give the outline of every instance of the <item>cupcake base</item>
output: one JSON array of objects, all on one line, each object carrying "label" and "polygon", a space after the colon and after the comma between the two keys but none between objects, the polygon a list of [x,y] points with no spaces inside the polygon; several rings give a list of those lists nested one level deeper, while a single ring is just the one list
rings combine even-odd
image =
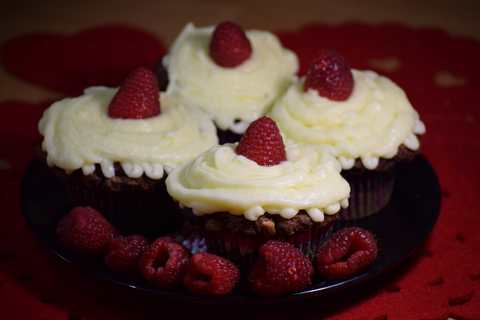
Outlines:
[{"label": "cupcake base", "polygon": [[394,188],[395,180],[395,171],[394,169],[382,172],[375,171],[359,173],[347,171],[341,174],[348,182],[351,188],[351,194],[349,200],[349,207],[342,210],[341,217],[346,220],[354,220],[363,218],[378,212],[386,206],[390,200]]},{"label": "cupcake base", "polygon": [[130,178],[124,175],[119,165],[115,165],[116,175],[110,179],[102,176],[100,168],[96,168],[95,172],[89,175],[84,175],[80,169],[69,174],[58,168],[46,168],[61,181],[65,186],[68,200],[71,206],[90,206],[98,210],[123,234],[141,234],[151,238],[173,231],[181,225],[181,217],[177,212],[174,202],[169,196],[166,190],[165,182],[166,176],[158,180],[152,180],[145,176],[138,178]]},{"label": "cupcake base", "polygon": [[304,254],[310,257],[314,256],[318,247],[332,234],[337,216],[326,216],[324,222],[312,222],[306,213],[302,213],[291,219],[287,220],[275,215],[266,215],[254,222],[244,218],[223,213],[214,214],[202,217],[195,216],[188,210],[183,210],[185,217],[185,221],[182,233],[192,242],[205,243],[208,251],[225,257],[247,269],[253,262],[261,245],[270,240],[278,240],[288,242],[300,249]]},{"label": "cupcake base", "polygon": [[310,258],[313,258],[318,247],[332,234],[333,224],[327,224],[329,225],[313,226],[309,231],[300,232],[291,236],[267,237],[269,236],[255,236],[247,237],[241,233],[229,232],[210,232],[204,233],[205,241],[209,251],[218,255],[227,257],[234,262],[242,266],[247,267],[253,263],[259,248],[265,243],[270,240],[278,240],[287,242],[292,244],[301,250],[301,252]]},{"label": "cupcake base", "polygon": [[356,162],[354,168],[340,172],[350,185],[351,189],[348,208],[342,210],[341,217],[345,220],[355,220],[367,217],[373,214],[380,212],[389,202],[395,186],[396,173],[396,169],[399,164],[403,164],[411,162],[418,154],[418,152],[409,150],[405,146],[400,147],[396,157],[392,159],[381,159],[377,167],[372,170],[365,168],[359,159]]}]

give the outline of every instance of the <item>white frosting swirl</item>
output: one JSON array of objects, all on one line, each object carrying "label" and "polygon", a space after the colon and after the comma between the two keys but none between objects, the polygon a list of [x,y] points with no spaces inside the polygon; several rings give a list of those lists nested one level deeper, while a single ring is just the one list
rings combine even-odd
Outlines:
[{"label": "white frosting swirl", "polygon": [[425,126],[420,120],[418,115],[411,105],[404,91],[390,80],[371,71],[352,70],[354,79],[354,88],[350,97],[344,101],[335,101],[319,96],[316,90],[303,91],[303,78],[295,82],[275,104],[271,111],[270,115],[276,122],[285,138],[299,144],[314,146],[324,145],[338,158],[344,169],[350,169],[354,164],[356,159],[360,158],[364,166],[368,169],[376,169],[380,158],[392,158],[397,154],[399,146],[403,145],[412,150],[417,150],[419,146],[419,141],[416,134],[424,134]]},{"label": "white frosting swirl", "polygon": [[137,178],[144,174],[153,179],[159,179],[163,176],[164,170],[168,171],[192,159],[218,142],[214,125],[210,119],[197,111],[188,110],[171,98],[161,94],[161,114],[155,117],[144,119],[113,119],[108,116],[108,106],[117,89],[102,87],[93,87],[85,90],[81,97],[65,99],[55,103],[45,112],[39,123],[39,129],[44,138],[42,146],[47,155],[48,165],[60,167],[68,172],[80,169],[87,175],[95,171],[95,164],[99,164],[105,177],[109,178],[115,175],[114,163],[119,162],[128,177]]},{"label": "white frosting swirl", "polygon": [[254,221],[265,213],[278,214],[287,219],[292,218],[301,210],[305,210],[314,221],[323,221],[325,214],[334,214],[339,211],[341,206],[347,206],[350,189],[348,184],[339,173],[341,169],[340,164],[329,154],[307,150],[303,152],[296,152],[297,147],[292,145],[287,148],[287,156],[288,160],[274,166],[261,166],[245,157],[234,153],[235,144],[227,144],[211,148],[193,161],[172,171],[167,179],[166,183],[169,194],[183,206],[191,208],[195,214],[201,215],[219,212],[227,212],[234,215],[243,215],[246,219]]},{"label": "white frosting swirl", "polygon": [[181,33],[173,45],[168,55],[164,58],[163,62],[168,71],[170,81],[167,93],[179,97],[183,104],[201,109],[208,113],[222,130],[228,129],[237,133],[243,133],[250,123],[264,114],[276,98],[286,90],[298,68],[298,60],[294,53],[282,47],[278,39],[272,33],[261,31],[250,31],[245,32],[252,45],[252,56],[239,66],[234,68],[224,68],[216,64],[209,56],[209,43],[214,27],[196,28],[192,24],[188,24]]}]

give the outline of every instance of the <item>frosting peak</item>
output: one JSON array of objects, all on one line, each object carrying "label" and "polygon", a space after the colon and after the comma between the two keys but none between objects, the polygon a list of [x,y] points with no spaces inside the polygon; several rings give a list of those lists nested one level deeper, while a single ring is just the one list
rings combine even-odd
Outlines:
[{"label": "frosting peak", "polygon": [[313,151],[301,152],[294,146],[287,147],[287,160],[278,165],[267,167],[261,166],[245,157],[235,153],[235,143],[214,147],[186,165],[173,171],[167,179],[166,183],[169,194],[182,205],[191,208],[195,214],[200,215],[221,212],[226,212],[236,215],[241,215],[250,220],[255,220],[266,212],[273,214],[278,214],[287,219],[296,215],[300,210],[304,210],[311,216],[314,221],[322,221],[324,213],[333,214],[339,211],[341,204],[345,205],[349,195],[350,189],[348,184],[339,173],[341,168],[338,162],[330,155]]},{"label": "frosting peak", "polygon": [[294,53],[282,47],[278,39],[272,33],[260,31],[247,31],[246,34],[252,46],[252,55],[240,65],[234,68],[225,68],[218,66],[209,56],[209,44],[214,27],[197,28],[192,24],[188,24],[181,33],[173,45],[168,55],[164,58],[163,62],[168,71],[170,83],[166,93],[170,95],[176,95],[186,105],[204,110],[216,123],[223,130],[229,129],[237,133],[244,132],[249,123],[264,114],[276,98],[286,90],[298,68],[298,62]]},{"label": "frosting peak", "polygon": [[269,114],[276,122],[285,138],[299,144],[314,146],[325,145],[331,153],[338,157],[344,169],[349,169],[354,165],[355,159],[360,158],[366,168],[373,169],[377,166],[380,158],[393,158],[397,153],[398,149],[402,144],[410,149],[417,150],[420,144],[415,134],[425,133],[425,128],[418,115],[411,105],[403,90],[387,78],[370,71],[352,70],[354,81],[354,87],[351,95],[346,101],[333,101],[318,95],[315,90],[303,91],[303,78],[292,84],[283,97],[277,101]]},{"label": "frosting peak", "polygon": [[93,173],[96,164],[100,165],[103,175],[109,178],[115,175],[114,163],[119,162],[127,176],[137,178],[144,174],[153,179],[159,179],[163,176],[164,170],[168,171],[192,159],[218,142],[214,125],[210,120],[198,111],[190,111],[171,98],[161,94],[162,114],[146,119],[115,119],[108,117],[107,108],[117,89],[102,87],[93,87],[85,90],[81,97],[64,99],[53,104],[44,114],[39,123],[39,129],[44,138],[42,145],[47,154],[47,162],[69,172],[80,169],[86,174]]}]

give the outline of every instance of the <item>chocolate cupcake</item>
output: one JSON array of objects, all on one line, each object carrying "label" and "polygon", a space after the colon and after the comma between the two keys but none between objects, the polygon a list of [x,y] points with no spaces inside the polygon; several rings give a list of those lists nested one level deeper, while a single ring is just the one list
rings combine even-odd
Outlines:
[{"label": "chocolate cupcake", "polygon": [[240,263],[248,263],[262,244],[271,239],[279,239],[290,242],[303,250],[307,254],[312,254],[327,235],[341,207],[348,207],[349,185],[340,175],[341,166],[336,159],[327,153],[299,151],[295,145],[289,145],[285,148],[275,123],[267,117],[262,117],[251,124],[239,144],[226,144],[212,148],[184,166],[174,170],[167,179],[166,183],[169,194],[181,205],[186,220],[185,231],[201,234],[205,239],[209,250],[227,257]]},{"label": "chocolate cupcake", "polygon": [[425,126],[420,120],[418,114],[413,108],[403,90],[387,78],[372,71],[351,70],[341,56],[331,51],[323,51],[313,62],[306,76],[297,80],[275,104],[269,114],[277,123],[286,140],[311,148],[325,148],[339,160],[343,169],[342,174],[347,180],[352,188],[349,207],[343,214],[348,219],[362,218],[379,211],[389,202],[394,186],[396,163],[410,161],[418,153],[419,143],[417,135],[425,133]]},{"label": "chocolate cupcake", "polygon": [[169,79],[167,94],[175,96],[185,105],[202,110],[211,117],[217,126],[220,143],[237,142],[250,123],[266,113],[276,98],[286,90],[298,69],[297,55],[283,47],[275,35],[269,32],[252,30],[244,32],[240,26],[230,22],[224,22],[214,27],[197,28],[192,24],[188,24],[175,41],[168,54],[163,60]]},{"label": "chocolate cupcake", "polygon": [[39,124],[39,129],[44,138],[42,145],[46,162],[51,168],[52,172],[64,180],[72,205],[88,205],[98,209],[118,228],[125,233],[139,232],[154,235],[168,229],[174,224],[176,217],[172,211],[172,201],[166,192],[165,183],[166,175],[174,168],[187,162],[214,145],[218,142],[213,123],[200,112],[188,109],[172,98],[159,93],[154,74],[146,69],[141,68],[134,71],[119,90],[105,87],[94,87],[86,89],[81,97],[65,99],[53,104],[44,114]]}]

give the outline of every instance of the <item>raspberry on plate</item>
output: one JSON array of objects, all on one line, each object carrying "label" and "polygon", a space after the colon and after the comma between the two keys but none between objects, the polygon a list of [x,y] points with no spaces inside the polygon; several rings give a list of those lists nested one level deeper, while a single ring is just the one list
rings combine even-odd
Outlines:
[{"label": "raspberry on plate", "polygon": [[340,101],[347,100],[353,90],[354,82],[351,70],[344,58],[336,52],[331,50],[321,50],[311,64],[307,72],[304,87],[305,91],[312,89],[317,91],[320,96],[336,101]]},{"label": "raspberry on plate", "polygon": [[252,53],[252,46],[243,29],[238,25],[232,22],[226,21],[228,22],[223,22],[217,25],[213,33],[210,44],[210,57],[214,60],[217,65],[227,68],[233,68],[240,65],[250,57]]},{"label": "raspberry on plate", "polygon": [[113,271],[123,273],[128,273],[137,271],[140,258],[147,249],[148,247],[148,242],[146,238],[140,235],[131,235],[126,237],[119,236],[112,241],[109,247],[109,251],[104,260],[106,265]]},{"label": "raspberry on plate", "polygon": [[59,241],[67,248],[83,253],[97,255],[102,255],[107,251],[115,231],[108,221],[103,217],[101,213],[90,207],[75,207],[66,215],[59,222],[56,229],[56,233]]},{"label": "raspberry on plate", "polygon": [[316,256],[316,266],[319,274],[326,278],[333,279],[350,276],[364,269],[374,262],[377,256],[378,250],[377,244],[373,235],[367,230],[357,227],[352,227],[343,229],[337,232],[318,249]]},{"label": "raspberry on plate", "polygon": [[113,98],[108,108],[108,114],[111,118],[132,119],[143,119],[152,117],[160,114],[159,86],[156,76],[153,72],[145,68],[137,68],[129,74]]},{"label": "raspberry on plate", "polygon": [[313,267],[309,259],[305,256],[299,250],[289,243],[281,241],[271,240],[264,244],[259,250],[259,256],[250,273],[248,279],[251,290],[255,293],[262,296],[278,296],[294,292],[303,289],[311,284],[313,273]]},{"label": "raspberry on plate", "polygon": [[286,155],[284,143],[279,130],[275,122],[268,117],[264,116],[251,123],[235,149],[236,153],[244,156],[254,161],[258,164],[264,166],[271,166],[276,165],[286,160]]},{"label": "raspberry on plate", "polygon": [[192,256],[188,269],[183,281],[184,286],[192,293],[203,295],[225,295],[232,291],[239,280],[240,276],[240,272],[234,264],[228,260],[219,256],[203,252],[204,253],[198,253]]},{"label": "raspberry on plate", "polygon": [[145,252],[141,258],[140,263],[140,271],[145,279],[154,285],[160,288],[170,288],[174,287],[180,282],[188,264],[190,254],[185,248],[170,237],[162,237],[153,242],[150,247]]}]

